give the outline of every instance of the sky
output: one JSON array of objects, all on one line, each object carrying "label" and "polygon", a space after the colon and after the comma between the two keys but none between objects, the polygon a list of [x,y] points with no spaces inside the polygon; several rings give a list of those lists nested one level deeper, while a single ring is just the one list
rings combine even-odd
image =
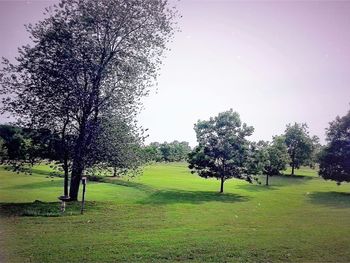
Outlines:
[{"label": "sky", "polygon": [[[189,142],[193,146],[197,143],[193,126],[199,119],[205,120],[231,108],[240,114],[242,121],[256,128],[251,140],[271,140],[272,136],[283,133],[287,123],[306,122],[309,126],[310,134],[319,136],[324,143],[325,129],[337,115],[345,115],[350,108],[350,1],[261,1],[185,0],[179,1],[171,0],[178,8],[182,16],[179,20],[180,32],[176,33],[164,60],[157,86],[144,101],[144,109],[139,116],[139,122],[144,128],[148,128],[149,135],[147,142],[156,141],[160,142],[177,140]],[[18,47],[30,41],[23,25],[40,20],[45,7],[57,1],[0,1],[0,55],[11,59],[16,55]]]}]

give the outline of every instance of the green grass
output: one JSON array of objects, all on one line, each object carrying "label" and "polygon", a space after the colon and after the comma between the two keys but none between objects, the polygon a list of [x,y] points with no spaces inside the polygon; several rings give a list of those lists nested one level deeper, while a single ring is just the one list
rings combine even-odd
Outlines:
[{"label": "green grass", "polygon": [[[296,176],[309,176],[313,177],[318,176],[317,173],[318,171],[315,169],[311,169],[308,167],[301,167],[300,169],[296,169],[295,172]],[[291,171],[292,171],[291,167],[288,167],[287,170],[286,170],[282,173],[286,175],[291,175]]]},{"label": "green grass", "polygon": [[62,194],[62,178],[50,177],[46,167],[39,167],[32,175],[16,174],[0,169],[0,224],[0,251],[8,262],[172,262],[176,261],[195,262],[350,262],[350,184],[338,186],[333,182],[325,181],[317,176],[317,171],[305,168],[296,171],[298,176],[292,177],[288,176],[270,177],[271,186],[258,185],[236,180],[226,181],[224,194],[217,193],[220,181],[203,179],[195,175],[190,174],[185,164],[161,164],[147,167],[143,176],[131,180],[123,179],[107,179],[109,183],[87,183],[87,203],[85,215],[79,215],[79,203],[70,203],[64,216],[60,214],[57,196]]}]

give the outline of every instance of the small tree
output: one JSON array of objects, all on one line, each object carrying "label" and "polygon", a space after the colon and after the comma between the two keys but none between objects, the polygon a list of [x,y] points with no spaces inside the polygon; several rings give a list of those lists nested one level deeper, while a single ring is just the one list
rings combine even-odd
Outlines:
[{"label": "small tree", "polygon": [[350,182],[350,110],[346,115],[340,118],[339,116],[332,122],[327,130],[327,139],[328,143],[324,149],[321,155],[320,160],[320,166],[319,175],[328,180],[334,180],[339,184],[342,182]]},{"label": "small tree", "polygon": [[266,175],[266,185],[269,185],[269,177],[275,175],[279,175],[281,170],[285,170],[288,162],[289,158],[287,147],[285,143],[285,140],[283,136],[274,136],[272,143],[259,141],[255,146],[255,155],[254,153],[255,159],[254,161],[255,165],[255,169],[257,169],[259,173]]},{"label": "small tree", "polygon": [[285,142],[287,146],[290,159],[290,165],[292,169],[291,175],[294,175],[295,168],[299,169],[301,165],[310,164],[310,160],[312,159],[313,150],[314,148],[313,143],[313,139],[309,136],[308,127],[305,123],[301,124],[295,123],[294,125],[288,124],[284,134],[285,138]]},{"label": "small tree", "polygon": [[144,138],[143,130],[137,126],[134,122],[130,123],[123,119],[119,119],[111,116],[107,118],[101,119],[100,128],[97,132],[96,141],[89,150],[87,166],[89,168],[88,172],[112,174],[114,177],[127,174],[134,174],[138,172],[140,166],[145,162],[141,150],[143,144]]},{"label": "small tree", "polygon": [[249,162],[250,142],[245,138],[253,134],[254,128],[241,123],[239,114],[231,110],[221,113],[217,116],[206,121],[198,121],[194,128],[196,133],[198,144],[190,154],[188,159],[189,167],[193,173],[197,172],[199,176],[206,178],[216,178],[221,180],[220,193],[224,192],[224,183],[227,179],[236,178],[246,180],[252,183],[252,178],[250,175]]}]

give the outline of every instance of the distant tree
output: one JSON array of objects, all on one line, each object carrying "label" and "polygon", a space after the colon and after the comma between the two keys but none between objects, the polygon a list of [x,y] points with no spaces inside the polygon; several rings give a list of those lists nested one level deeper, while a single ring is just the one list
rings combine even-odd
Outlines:
[{"label": "distant tree", "polygon": [[[150,87],[155,83],[163,52],[169,39],[172,35],[174,26],[173,19],[177,14],[175,10],[170,8],[166,0],[145,1],[141,0],[130,1],[124,0],[61,0],[59,4],[48,9],[48,17],[34,25],[29,25],[27,29],[33,40],[33,46],[25,46],[20,49],[16,65],[5,59],[0,77],[1,93],[10,95],[3,100],[2,112],[7,112],[18,118],[19,123],[32,128],[47,128],[60,136],[63,149],[62,163],[66,171],[70,170],[70,200],[77,200],[81,177],[91,162],[90,149],[94,148],[99,138],[98,133],[104,126],[101,122],[111,116],[118,117],[131,125],[140,105],[140,98],[148,93]],[[67,137],[73,140],[72,149],[68,144]],[[69,168],[68,164],[68,155],[71,159]]]},{"label": "distant tree", "polygon": [[217,116],[206,121],[198,121],[194,128],[196,133],[198,144],[190,154],[188,160],[190,169],[195,173],[202,177],[207,178],[213,177],[221,180],[220,193],[224,192],[224,183],[227,179],[234,178],[242,179],[252,183],[251,171],[249,164],[250,144],[246,137],[250,136],[254,130],[253,126],[248,126],[244,123],[242,124],[238,113],[231,110],[221,113]]},{"label": "distant tree", "polygon": [[146,146],[145,146],[143,150],[146,161],[150,162],[152,161],[157,162],[161,162],[162,160],[162,154],[159,148],[160,148],[160,144],[157,142],[153,142]]},{"label": "distant tree", "polygon": [[14,126],[8,125],[0,125],[0,136],[2,140],[3,144],[3,149],[6,149],[6,159],[4,155],[2,159],[4,161],[18,162],[23,161],[27,158],[26,157],[25,142],[22,134],[22,130],[19,128]]},{"label": "distant tree", "polygon": [[3,153],[1,158],[2,162],[7,164],[16,171],[28,171],[28,165],[32,165],[38,161],[45,160],[57,160],[59,145],[54,142],[55,135],[48,130],[44,129],[37,130],[25,128],[22,128],[10,125],[0,125],[0,136],[2,144],[1,147]]},{"label": "distant tree", "polygon": [[320,162],[320,157],[322,152],[324,148],[324,145],[321,144],[318,136],[312,136],[311,141],[312,139],[312,146],[313,148],[312,153],[309,164],[308,164],[311,168],[315,168],[317,163],[318,165]]},{"label": "distant tree", "polygon": [[296,123],[292,125],[288,124],[284,135],[286,144],[288,148],[288,152],[290,157],[290,165],[292,169],[291,175],[294,175],[294,170],[302,165],[309,165],[312,158],[313,151],[314,149],[313,140],[310,136],[308,131],[308,127],[305,123],[301,124]]},{"label": "distant tree", "polygon": [[288,150],[285,142],[285,138],[282,136],[274,136],[272,143],[266,142],[261,141],[254,145],[253,149],[255,160],[254,160],[256,172],[266,175],[266,185],[269,185],[269,177],[275,175],[279,175],[281,171],[285,170],[289,160]]},{"label": "distant tree", "polygon": [[178,162],[181,161],[186,161],[189,153],[191,151],[191,147],[190,147],[188,142],[184,141],[180,142],[175,140],[175,141],[172,142],[174,149],[174,161]]},{"label": "distant tree", "polygon": [[161,144],[160,145],[159,150],[160,150],[162,157],[162,161],[169,162],[175,161],[174,160],[174,153],[175,155],[174,149],[170,143],[165,142]]},{"label": "distant tree", "polygon": [[249,169],[251,172],[252,170],[252,174],[263,174],[265,165],[269,164],[269,157],[267,149],[269,145],[269,142],[261,140],[257,142],[250,142],[248,163]]},{"label": "distant tree", "polygon": [[111,173],[113,177],[128,174],[135,174],[139,172],[139,168],[145,161],[142,151],[144,137],[143,130],[135,125],[132,125],[123,119],[119,119],[111,117],[101,121],[101,128],[97,132],[96,143],[94,143],[90,149],[87,158],[88,173]]},{"label": "distant tree", "polygon": [[186,161],[187,159],[188,154],[191,150],[189,143],[184,141],[180,142],[176,140],[170,143],[166,142],[162,143],[154,142],[144,148],[144,152],[148,160],[151,161],[162,162],[160,161],[169,162],[175,162]]},{"label": "distant tree", "polygon": [[345,116],[341,117],[338,116],[334,121],[330,122],[330,126],[327,130],[327,142],[328,142],[320,156],[320,167],[319,172],[320,176],[327,180],[334,180],[339,184],[342,182],[350,182],[350,110]]},{"label": "distant tree", "polygon": [[270,165],[265,168],[266,172],[266,174],[271,175],[279,175],[281,171],[286,170],[286,167],[289,161],[288,149],[284,142],[285,142],[285,140],[283,136],[275,136],[271,144],[268,148],[269,157]]},{"label": "distant tree", "polygon": [[4,162],[8,157],[7,147],[6,147],[4,139],[3,140],[0,136],[0,163],[4,163]]}]

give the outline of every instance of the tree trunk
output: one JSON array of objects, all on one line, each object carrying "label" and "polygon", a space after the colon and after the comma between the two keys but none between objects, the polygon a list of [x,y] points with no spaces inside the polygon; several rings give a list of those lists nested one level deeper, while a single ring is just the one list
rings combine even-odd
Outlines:
[{"label": "tree trunk", "polygon": [[68,185],[69,177],[68,164],[68,160],[65,158],[63,166],[64,172],[64,196],[68,196]]},{"label": "tree trunk", "polygon": [[80,183],[84,169],[84,158],[83,154],[84,152],[83,143],[78,143],[82,140],[78,140],[78,142],[76,146],[75,153],[72,166],[71,178],[70,187],[70,192],[69,196],[72,201],[77,201]]},{"label": "tree trunk", "polygon": [[86,118],[84,118],[81,125],[80,133],[75,146],[71,176],[70,189],[70,194],[69,194],[71,202],[72,201],[77,201],[79,191],[80,181],[81,180],[84,169],[84,160],[86,140],[85,135],[86,137]]},{"label": "tree trunk", "polygon": [[266,174],[266,186],[270,185],[269,184],[269,174]]},{"label": "tree trunk", "polygon": [[295,162],[295,153],[293,153],[292,156],[292,170],[291,175],[294,176]]},{"label": "tree trunk", "polygon": [[63,148],[63,161],[64,179],[64,196],[68,196],[68,184],[69,176],[68,157],[68,151],[66,141],[66,129],[69,122],[69,117],[67,117],[62,128],[62,132],[61,133],[62,139],[61,143]]},{"label": "tree trunk", "polygon": [[76,201],[78,200],[78,196],[80,184],[81,179],[83,170],[77,167],[73,167],[71,176],[70,189],[70,194],[69,194],[71,202],[72,201]]},{"label": "tree trunk", "polygon": [[224,181],[224,177],[221,177],[221,184],[220,189],[220,193],[223,193]]},{"label": "tree trunk", "polygon": [[115,167],[113,167],[113,177],[116,177],[117,175],[117,168]]}]

